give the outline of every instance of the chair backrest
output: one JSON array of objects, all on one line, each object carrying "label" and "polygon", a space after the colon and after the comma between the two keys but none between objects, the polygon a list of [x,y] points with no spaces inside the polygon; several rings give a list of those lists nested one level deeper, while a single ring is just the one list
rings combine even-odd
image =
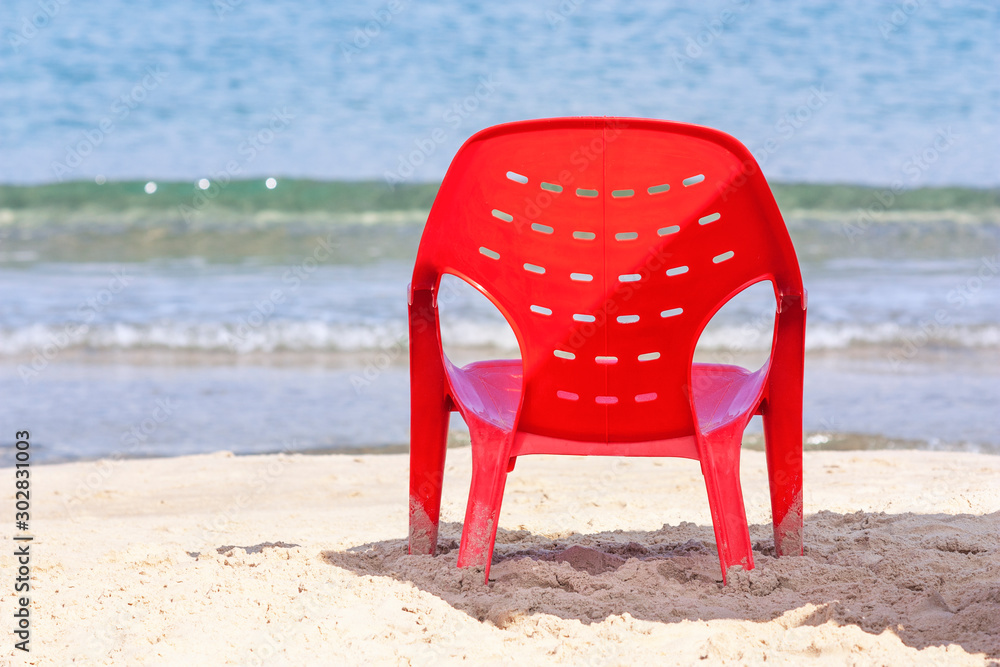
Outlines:
[{"label": "chair backrest", "polygon": [[796,255],[772,195],[750,152],[733,137],[707,128],[663,121],[615,118],[567,118],[514,123],[488,128],[469,139],[455,157],[443,181],[423,233],[413,278],[415,289],[436,286],[442,273],[456,274],[486,295],[503,313],[518,338],[524,371],[519,431],[583,441],[630,442],[688,436],[695,432],[689,391],[692,359],[700,332],[720,306],[751,283],[771,279],[779,296],[803,293]]}]

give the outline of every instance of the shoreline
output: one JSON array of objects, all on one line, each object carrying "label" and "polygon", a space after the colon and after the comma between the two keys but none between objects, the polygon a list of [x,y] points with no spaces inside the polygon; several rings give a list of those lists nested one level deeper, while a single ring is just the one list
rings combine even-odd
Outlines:
[{"label": "shoreline", "polygon": [[[889,437],[877,434],[825,431],[804,431],[803,436],[803,452],[899,452],[904,451],[950,453],[966,453],[1000,458],[1000,451],[987,450],[985,445],[972,443],[947,443],[943,445],[926,441]],[[408,455],[409,443],[390,443],[381,444],[363,444],[338,447],[318,447],[294,450],[276,448],[272,450],[244,452],[223,449],[195,454],[159,455],[129,454],[117,452],[109,456],[97,456],[40,461],[32,465],[41,466],[98,463],[105,461],[147,461],[170,460],[192,456],[210,456],[221,455],[239,458],[258,456],[296,455],[311,457],[328,456],[351,457],[365,455],[380,457],[402,455]],[[460,427],[450,429],[446,446],[448,450],[457,450],[470,447],[469,430]],[[765,452],[764,433],[748,430],[743,437],[742,451]],[[621,457],[595,457],[599,458],[616,459]]]},{"label": "shoreline", "polygon": [[[134,453],[119,451],[104,455],[36,461],[32,465],[45,466],[77,464],[98,464],[104,462],[173,460],[190,456],[230,456],[238,458],[259,456],[296,455],[311,457],[334,456],[350,457],[361,456],[379,457],[409,455],[409,442],[387,442],[336,446],[322,446],[291,450],[287,446],[258,451],[235,451],[224,449],[194,453],[184,453],[172,455]],[[899,452],[903,451],[949,453],[965,453],[1000,458],[1000,449],[994,450],[988,444],[958,442],[950,443],[885,436],[881,434],[824,430],[810,431],[803,431],[803,452]],[[740,451],[763,453],[766,445],[763,432],[752,423],[744,434]],[[469,431],[461,425],[450,427],[446,446],[448,450],[470,449],[471,445]],[[0,470],[11,461],[1,461]],[[613,460],[621,457],[594,457]]]}]

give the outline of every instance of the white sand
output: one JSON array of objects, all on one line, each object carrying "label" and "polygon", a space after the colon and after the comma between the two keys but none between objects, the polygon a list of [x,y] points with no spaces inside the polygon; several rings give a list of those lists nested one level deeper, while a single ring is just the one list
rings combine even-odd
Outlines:
[{"label": "white sand", "polygon": [[[32,653],[17,652],[6,629],[0,659],[15,664],[428,664],[467,661],[471,664],[692,664],[704,657],[711,664],[1000,664],[1000,456],[900,451],[806,454],[806,557],[772,559],[763,454],[745,451],[742,470],[758,569],[733,575],[728,588],[721,585],[705,493],[697,463],[680,460],[523,457],[508,482],[491,587],[482,587],[480,573],[455,569],[456,550],[433,558],[405,556],[407,460],[405,456],[294,456],[236,457],[225,454],[158,460],[67,464],[32,467]],[[449,450],[441,542],[446,551],[458,540],[468,482],[469,449]],[[0,615],[10,629],[14,605],[12,517],[2,525]],[[12,470],[0,473],[11,490]]]}]

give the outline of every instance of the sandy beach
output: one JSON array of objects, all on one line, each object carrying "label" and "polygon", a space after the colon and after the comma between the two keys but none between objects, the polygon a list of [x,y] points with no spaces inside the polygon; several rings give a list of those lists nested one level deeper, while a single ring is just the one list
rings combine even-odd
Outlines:
[{"label": "sandy beach", "polygon": [[[478,573],[454,568],[470,463],[468,447],[449,450],[439,556],[406,556],[406,455],[236,456],[226,453],[168,459],[86,462],[32,467],[31,654],[15,650],[9,631],[0,660],[9,664],[451,664],[643,664],[867,664],[1000,665],[1000,457],[974,454],[898,451],[806,453],[806,556],[773,559],[762,453],[744,451],[743,480],[757,566],[753,572],[732,571],[730,586],[722,585],[698,463],[673,459],[522,458],[508,484],[490,587],[482,586]],[[3,617],[10,619],[15,605],[12,581],[0,593]],[[10,580],[17,567],[11,549],[4,549],[0,569]]]},{"label": "sandy beach", "polygon": [[[1000,76],[1000,12],[994,2],[605,3],[577,0],[137,3],[3,0],[0,75],[0,425],[0,665],[198,666],[567,665],[1000,666]],[[678,435],[696,425],[720,434],[749,391],[726,378],[706,389],[680,362],[730,364],[771,373],[743,435],[741,470],[755,569],[721,571],[701,465],[692,460],[524,456],[509,475],[490,570],[456,568],[472,467],[468,415],[510,408],[493,393],[472,397],[434,372],[437,347],[455,364],[520,358],[524,405],[510,420],[521,432],[618,441]],[[446,395],[453,407],[437,555],[408,555],[409,450],[419,399]],[[792,418],[805,455],[803,555],[775,557],[764,448],[763,414]]]}]

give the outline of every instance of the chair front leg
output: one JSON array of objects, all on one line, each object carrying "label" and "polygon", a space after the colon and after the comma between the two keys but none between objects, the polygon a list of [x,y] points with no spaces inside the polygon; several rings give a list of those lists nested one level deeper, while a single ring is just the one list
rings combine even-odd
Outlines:
[{"label": "chair front leg", "polygon": [[740,565],[747,570],[754,569],[754,563],[740,479],[740,453],[743,429],[730,426],[707,433],[699,433],[701,465],[707,491],[722,574],[725,584],[729,567]]},{"label": "chair front leg", "polygon": [[466,415],[471,437],[473,469],[467,508],[458,558],[458,567],[484,567],[484,582],[488,583],[491,563],[507,474],[512,467],[510,453],[513,447],[514,433],[471,415]]}]

